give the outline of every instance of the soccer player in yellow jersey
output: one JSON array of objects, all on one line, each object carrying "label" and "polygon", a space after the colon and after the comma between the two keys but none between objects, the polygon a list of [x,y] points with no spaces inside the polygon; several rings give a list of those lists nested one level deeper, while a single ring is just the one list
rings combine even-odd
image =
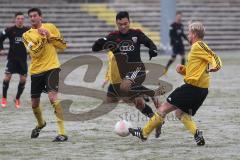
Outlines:
[{"label": "soccer player in yellow jersey", "polygon": [[23,40],[29,54],[31,58],[30,70],[31,78],[31,94],[32,106],[33,112],[37,120],[38,124],[32,131],[31,138],[37,138],[42,128],[46,126],[46,121],[44,120],[40,106],[40,97],[42,92],[46,92],[53,107],[57,122],[58,130],[58,135],[54,138],[53,142],[60,142],[67,141],[68,138],[65,133],[63,117],[62,109],[59,101],[57,96],[59,79],[60,65],[58,58],[57,51],[62,50],[66,48],[66,43],[63,39],[58,29],[54,24],[48,23],[42,23],[42,13],[40,9],[36,8],[31,8],[33,9],[28,10],[28,15],[33,28],[23,34]]},{"label": "soccer player in yellow jersey", "polygon": [[[180,74],[184,76],[184,80],[185,84],[177,88],[167,97],[167,101],[162,104],[154,115],[142,129],[140,128],[137,129],[129,128],[129,132],[133,135],[145,141],[154,128],[163,123],[166,115],[171,112],[175,111],[176,116],[193,135],[197,145],[201,146],[205,144],[205,141],[203,137],[202,132],[197,127],[191,116],[194,116],[196,112],[202,104],[206,97],[207,97],[209,84],[210,84],[210,77],[209,72],[216,72],[221,68],[222,64],[220,59],[203,41],[205,30],[203,24],[200,22],[194,22],[189,25],[189,32],[188,37],[191,44],[191,49],[188,55],[188,63],[184,66],[179,64],[176,68],[176,71]],[[209,70],[209,64],[213,64],[211,68]]]}]

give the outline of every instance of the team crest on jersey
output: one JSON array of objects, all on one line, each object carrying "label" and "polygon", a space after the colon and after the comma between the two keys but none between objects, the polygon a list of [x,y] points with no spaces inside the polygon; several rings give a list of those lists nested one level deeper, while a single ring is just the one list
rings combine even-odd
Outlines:
[{"label": "team crest on jersey", "polygon": [[133,42],[136,43],[137,41],[137,37],[132,37]]}]

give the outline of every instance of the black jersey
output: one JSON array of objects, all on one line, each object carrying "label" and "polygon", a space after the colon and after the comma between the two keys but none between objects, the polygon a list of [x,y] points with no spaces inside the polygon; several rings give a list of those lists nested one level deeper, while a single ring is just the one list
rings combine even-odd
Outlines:
[{"label": "black jersey", "polygon": [[151,39],[148,38],[141,30],[137,29],[130,29],[128,33],[124,34],[120,33],[122,32],[116,31],[111,33],[106,37],[108,41],[113,42],[116,44],[116,48],[113,48],[113,53],[117,54],[120,53],[126,54],[127,58],[127,62],[142,62],[140,53],[141,45],[142,44],[149,48],[151,50],[157,50],[157,48],[156,46]]},{"label": "black jersey", "polygon": [[181,23],[177,23],[175,22],[171,24],[170,29],[169,36],[170,34],[170,42],[172,46],[179,45],[183,45],[182,37],[183,38],[185,39],[188,40],[187,36],[184,33],[184,28],[182,24]]},{"label": "black jersey", "polygon": [[135,29],[130,29],[128,33],[124,34],[120,33],[122,32],[116,31],[111,33],[106,37],[102,39],[97,40],[94,44],[92,48],[93,51],[99,51],[105,49],[110,49],[113,53],[116,59],[116,60],[121,77],[125,76],[127,72],[134,70],[138,67],[140,66],[142,71],[143,70],[145,69],[141,59],[140,51],[141,45],[142,44],[149,48],[149,50],[157,50],[157,48],[153,41],[146,36],[141,30]]},{"label": "black jersey", "polygon": [[26,61],[27,59],[27,52],[25,47],[22,41],[22,37],[23,33],[30,29],[29,28],[24,26],[25,27],[19,28],[14,25],[14,26],[6,28],[5,31],[4,29],[0,35],[0,49],[3,49],[3,42],[7,37],[9,40],[9,42],[10,46],[8,56],[8,60],[17,60]]},{"label": "black jersey", "polygon": [[156,46],[151,39],[148,38],[141,30],[135,29],[130,29],[128,33],[124,34],[123,34],[118,31],[113,32],[109,34],[106,38],[107,43],[101,44],[96,41],[94,45],[93,46],[93,51],[99,51],[105,49],[107,48],[105,47],[113,46],[112,48],[110,47],[113,52],[114,55],[121,53],[126,54],[128,59],[128,62],[142,62],[141,58],[140,53],[141,44],[143,44],[151,50],[157,50],[157,48]]}]

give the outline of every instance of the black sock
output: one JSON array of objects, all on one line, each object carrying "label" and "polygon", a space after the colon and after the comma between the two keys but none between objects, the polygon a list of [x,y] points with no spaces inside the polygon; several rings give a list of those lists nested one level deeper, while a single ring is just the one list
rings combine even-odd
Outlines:
[{"label": "black sock", "polygon": [[185,65],[185,58],[182,58],[181,60],[181,64],[184,65]]},{"label": "black sock", "polygon": [[170,66],[174,61],[175,60],[170,59],[167,64],[166,67],[167,71]]},{"label": "black sock", "polygon": [[7,91],[9,87],[9,81],[5,81],[4,79],[3,84],[3,98],[7,98]]},{"label": "black sock", "polygon": [[150,118],[152,117],[154,113],[150,106],[149,107],[146,103],[144,107],[144,109],[140,112],[142,113],[146,116]]},{"label": "black sock", "polygon": [[25,83],[27,82],[20,82],[18,86],[18,91],[17,92],[16,99],[19,99],[21,95],[22,94],[25,87]]}]

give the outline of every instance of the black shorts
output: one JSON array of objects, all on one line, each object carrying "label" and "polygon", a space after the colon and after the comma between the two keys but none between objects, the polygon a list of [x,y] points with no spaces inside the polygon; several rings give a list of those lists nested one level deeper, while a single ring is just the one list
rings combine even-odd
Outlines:
[{"label": "black shorts", "polygon": [[146,77],[146,75],[145,68],[141,67],[137,67],[132,71],[130,71],[126,74],[125,79],[131,80],[134,84],[135,85],[141,85],[144,81]]},{"label": "black shorts", "polygon": [[201,88],[193,86],[188,84],[185,84],[175,89],[167,98],[167,102],[175,106],[184,112],[189,114],[191,115],[195,115],[196,112],[202,104],[205,99],[206,98],[208,93],[208,89],[206,88]]},{"label": "black shorts", "polygon": [[183,44],[176,44],[172,46],[173,51],[173,55],[179,55],[177,54],[181,55],[184,55],[185,53],[185,49]]},{"label": "black shorts", "polygon": [[40,98],[42,92],[47,93],[50,91],[58,91],[59,80],[59,76],[60,68],[56,68],[39,74],[31,75],[31,98]]},{"label": "black shorts", "polygon": [[124,79],[126,79],[131,81],[134,83],[132,83],[130,91],[127,93],[121,90],[120,87],[121,84],[120,83],[116,84],[110,84],[108,88],[107,96],[112,97],[128,97],[130,99],[137,97],[141,95],[139,89],[140,91],[143,87],[142,84],[144,81],[146,77],[145,67],[143,66],[137,66],[139,67],[134,67],[129,71],[126,73]]},{"label": "black shorts", "polygon": [[123,94],[123,92],[121,92],[120,87],[120,83],[116,83],[118,84],[109,84],[107,92],[107,96],[110,97],[121,97]]},{"label": "black shorts", "polygon": [[26,61],[24,62],[25,61],[12,60],[8,60],[5,71],[5,74],[16,74],[14,73],[26,76],[28,71],[28,66]]}]

